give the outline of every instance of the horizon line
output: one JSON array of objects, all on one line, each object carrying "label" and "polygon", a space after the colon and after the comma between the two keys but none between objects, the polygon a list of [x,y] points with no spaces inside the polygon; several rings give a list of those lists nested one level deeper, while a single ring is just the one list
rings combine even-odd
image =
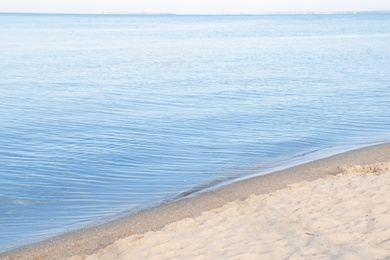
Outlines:
[{"label": "horizon line", "polygon": [[227,16],[231,15],[232,16],[243,16],[248,15],[246,16],[267,15],[286,15],[319,14],[328,15],[335,14],[353,14],[376,13],[390,13],[390,10],[371,10],[369,11],[346,11],[324,12],[309,11],[287,12],[274,12],[252,13],[159,13],[137,12],[133,13],[129,12],[112,12],[90,13],[69,13],[47,12],[0,12],[0,14],[22,14],[26,15],[30,14],[35,15],[137,15],[144,16],[152,15],[159,16],[157,15],[166,16],[200,16],[204,15],[211,16],[223,16],[223,15]]}]

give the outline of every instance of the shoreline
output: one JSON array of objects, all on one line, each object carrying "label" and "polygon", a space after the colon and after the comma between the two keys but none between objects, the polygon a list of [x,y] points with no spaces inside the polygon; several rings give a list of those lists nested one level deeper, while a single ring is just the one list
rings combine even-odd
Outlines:
[{"label": "shoreline", "polygon": [[62,259],[78,255],[90,255],[122,238],[137,234],[143,234],[149,231],[159,230],[169,224],[185,218],[198,216],[205,211],[220,207],[231,201],[246,199],[250,195],[266,194],[280,189],[288,185],[304,181],[313,181],[331,175],[336,175],[342,171],[338,168],[342,165],[370,164],[390,161],[390,143],[383,143],[354,150],[335,155],[264,175],[251,177],[205,192],[193,197],[188,197],[129,215],[108,223],[68,233],[39,243],[9,251],[0,254],[0,259],[22,259],[27,258]]}]

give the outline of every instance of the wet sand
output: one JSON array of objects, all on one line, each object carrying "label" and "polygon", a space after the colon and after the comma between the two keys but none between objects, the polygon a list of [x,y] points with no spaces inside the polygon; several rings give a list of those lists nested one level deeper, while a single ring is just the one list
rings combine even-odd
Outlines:
[{"label": "wet sand", "polygon": [[[388,255],[389,231],[382,225],[390,226],[388,222],[389,205],[385,204],[389,194],[381,197],[382,193],[389,193],[388,182],[390,174],[384,173],[380,175],[371,174],[371,168],[355,167],[352,165],[367,165],[390,162],[390,144],[381,144],[336,155],[266,175],[247,179],[195,197],[187,198],[131,215],[104,225],[74,232],[28,247],[9,252],[0,256],[1,259],[66,259],[70,257],[81,259],[90,254],[90,259],[130,259],[128,254],[143,257],[146,251],[156,258],[202,256],[207,259],[220,255],[232,258],[254,258],[260,255],[272,257],[292,256],[301,257],[310,257],[325,254],[338,257],[336,245],[356,249],[362,256],[375,255],[381,258]],[[386,171],[388,164],[381,164],[381,173]],[[356,187],[343,192],[341,187]],[[363,206],[359,204],[365,196],[367,200]],[[341,256],[346,258],[355,256],[346,254]],[[217,226],[227,227],[216,231]],[[344,171],[342,176],[332,177]],[[186,241],[194,246],[187,246]],[[309,191],[304,197],[300,195]],[[338,229],[341,225],[346,229]],[[282,206],[286,201],[288,206]],[[372,247],[366,247],[367,242]]]}]

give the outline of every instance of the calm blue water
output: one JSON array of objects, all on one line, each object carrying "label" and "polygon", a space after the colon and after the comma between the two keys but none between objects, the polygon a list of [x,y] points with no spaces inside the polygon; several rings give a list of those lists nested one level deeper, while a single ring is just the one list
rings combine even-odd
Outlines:
[{"label": "calm blue water", "polygon": [[124,212],[134,210],[176,197],[183,192],[235,177],[264,172],[268,169],[293,162],[304,162],[310,153],[329,155],[345,147],[353,148],[372,143],[390,140],[390,14],[312,15],[228,16],[135,16],[83,15],[0,15],[0,252],[22,244],[109,219]]}]

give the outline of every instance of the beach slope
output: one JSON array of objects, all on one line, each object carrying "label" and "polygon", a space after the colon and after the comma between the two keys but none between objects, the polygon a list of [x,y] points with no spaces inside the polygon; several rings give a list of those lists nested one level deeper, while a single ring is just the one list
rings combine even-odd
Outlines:
[{"label": "beach slope", "polygon": [[390,163],[381,163],[368,166],[342,166],[340,174],[309,182],[304,181],[267,194],[250,196],[243,201],[234,201],[226,204],[222,207],[203,212],[200,216],[185,219],[171,224],[156,232],[149,232],[143,235],[135,235],[118,241],[95,254],[87,257],[74,257],[73,260],[114,259],[219,259],[279,259],[294,258],[314,259],[320,257],[331,259],[382,259],[390,256]]},{"label": "beach slope", "polygon": [[289,168],[265,175],[248,178],[195,196],[190,196],[129,215],[105,224],[68,233],[39,243],[0,254],[0,259],[135,259],[149,255],[151,259],[184,258],[191,257],[206,259],[221,256],[228,258],[246,259],[263,257],[280,258],[287,256],[309,258],[331,256],[336,258],[371,259],[389,257],[390,225],[389,183],[390,143],[385,143],[350,151]]}]

